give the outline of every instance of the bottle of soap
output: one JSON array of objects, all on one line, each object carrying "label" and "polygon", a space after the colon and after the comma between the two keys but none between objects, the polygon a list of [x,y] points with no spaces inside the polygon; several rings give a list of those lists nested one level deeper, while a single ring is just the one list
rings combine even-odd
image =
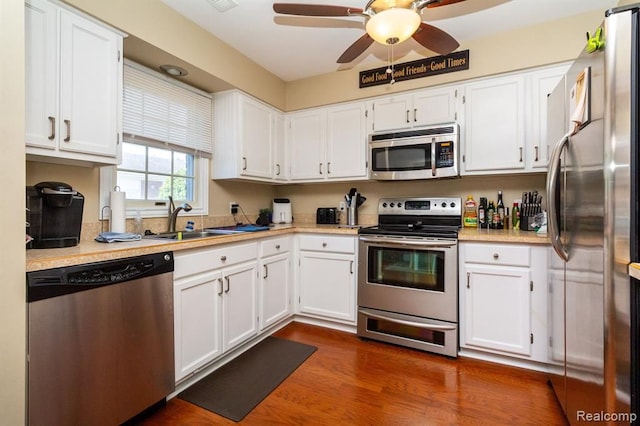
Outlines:
[{"label": "bottle of soap", "polygon": [[133,233],[140,235],[144,235],[144,228],[143,221],[140,210],[138,210],[135,217],[134,218],[134,229]]}]

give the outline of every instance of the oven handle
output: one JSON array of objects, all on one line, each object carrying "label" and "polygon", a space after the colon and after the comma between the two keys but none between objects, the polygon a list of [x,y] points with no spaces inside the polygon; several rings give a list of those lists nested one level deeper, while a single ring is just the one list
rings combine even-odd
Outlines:
[{"label": "oven handle", "polygon": [[449,326],[445,325],[427,324],[387,317],[382,315],[375,314],[365,310],[359,310],[359,312],[368,317],[391,322],[403,325],[406,325],[419,328],[436,330],[445,331],[452,331],[456,330],[456,325]]},{"label": "oven handle", "polygon": [[391,237],[384,237],[384,239],[375,238],[360,236],[360,241],[374,243],[383,243],[391,245],[395,245],[402,246],[400,245],[413,246],[427,247],[442,248],[449,248],[454,247],[458,244],[455,242],[446,243],[439,241],[418,241],[399,239],[394,239]]}]

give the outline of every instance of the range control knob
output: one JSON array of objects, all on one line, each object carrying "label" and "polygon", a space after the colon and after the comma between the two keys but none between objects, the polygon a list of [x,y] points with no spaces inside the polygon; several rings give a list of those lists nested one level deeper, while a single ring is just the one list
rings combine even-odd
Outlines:
[{"label": "range control knob", "polygon": [[390,203],[390,207],[392,208],[396,205],[393,203],[394,202]]},{"label": "range control knob", "polygon": [[384,201],[382,205],[384,209],[385,208],[387,207],[387,203],[385,202]]},{"label": "range control knob", "polygon": [[447,206],[446,202],[442,202],[441,206],[444,208]]},{"label": "range control knob", "polygon": [[402,207],[402,203],[400,202],[398,202],[397,205],[398,208],[401,208]]},{"label": "range control knob", "polygon": [[456,205],[455,202],[451,202],[450,205],[451,208],[455,208]]}]

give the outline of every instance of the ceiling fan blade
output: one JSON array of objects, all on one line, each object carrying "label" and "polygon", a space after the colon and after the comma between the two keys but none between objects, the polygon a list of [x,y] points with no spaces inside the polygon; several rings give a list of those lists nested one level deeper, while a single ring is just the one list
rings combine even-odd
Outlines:
[{"label": "ceiling fan blade", "polygon": [[466,0],[440,0],[439,2],[435,3],[428,4],[426,7],[429,8],[433,8],[461,2]]},{"label": "ceiling fan blade", "polygon": [[336,62],[341,64],[350,62],[357,58],[361,54],[372,44],[374,40],[366,33],[357,40],[350,46],[343,53]]},{"label": "ceiling fan blade", "polygon": [[362,15],[363,10],[361,9],[342,6],[321,5],[286,3],[273,3],[273,10],[277,13],[292,15],[309,16],[341,16],[345,17],[350,16],[357,16]]},{"label": "ceiling fan blade", "polygon": [[452,52],[459,47],[459,43],[450,35],[444,31],[426,23],[422,22],[418,30],[412,36],[416,41],[425,47],[441,55],[444,55]]},{"label": "ceiling fan blade", "polygon": [[298,27],[319,28],[354,28],[362,30],[365,28],[363,22],[359,21],[318,17],[296,16],[275,16],[272,21],[278,25],[282,25]]}]

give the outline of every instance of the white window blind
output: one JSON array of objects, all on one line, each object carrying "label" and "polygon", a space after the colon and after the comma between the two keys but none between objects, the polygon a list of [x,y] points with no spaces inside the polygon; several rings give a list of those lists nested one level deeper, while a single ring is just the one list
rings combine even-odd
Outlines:
[{"label": "white window blind", "polygon": [[176,81],[159,73],[129,61],[124,62],[123,129],[124,133],[167,143],[211,154],[213,150],[212,141],[212,96]]}]

